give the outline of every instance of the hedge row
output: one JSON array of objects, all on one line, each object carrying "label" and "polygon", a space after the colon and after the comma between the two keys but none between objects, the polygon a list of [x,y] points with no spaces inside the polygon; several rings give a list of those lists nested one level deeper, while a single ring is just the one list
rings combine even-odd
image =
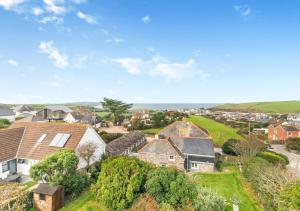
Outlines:
[{"label": "hedge row", "polygon": [[265,152],[261,152],[257,154],[257,156],[262,158],[273,164],[278,164],[287,165],[289,164],[289,160],[288,157],[282,154],[270,151],[263,151]]}]

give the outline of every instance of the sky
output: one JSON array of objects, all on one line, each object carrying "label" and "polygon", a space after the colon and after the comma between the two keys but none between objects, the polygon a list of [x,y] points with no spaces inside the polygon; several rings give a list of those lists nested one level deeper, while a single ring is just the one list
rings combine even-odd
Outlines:
[{"label": "sky", "polygon": [[266,0],[136,0],[0,0],[0,78],[1,84],[0,103],[57,103],[90,101],[99,102],[104,97],[113,98],[135,103],[218,103],[285,100],[300,100],[300,0]]}]

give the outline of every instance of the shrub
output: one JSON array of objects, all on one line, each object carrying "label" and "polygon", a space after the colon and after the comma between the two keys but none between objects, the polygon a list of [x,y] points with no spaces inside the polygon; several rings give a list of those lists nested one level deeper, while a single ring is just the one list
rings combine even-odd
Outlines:
[{"label": "shrub", "polygon": [[120,210],[129,207],[139,194],[143,192],[143,187],[145,183],[147,173],[151,167],[144,162],[137,159],[138,158],[123,156],[119,156],[117,157],[110,157],[105,160],[102,164],[100,173],[97,182],[92,189],[98,199],[100,200],[108,207],[115,210]]},{"label": "shrub", "polygon": [[286,149],[289,150],[294,150],[300,153],[300,138],[292,138],[294,139],[290,139],[286,141]]},{"label": "shrub", "polygon": [[194,206],[197,210],[202,211],[220,211],[224,210],[225,202],[225,198],[224,198],[220,196],[210,189],[209,189],[201,187],[197,190],[198,194],[196,199],[194,202]]},{"label": "shrub", "polygon": [[300,180],[297,181],[289,184],[288,184],[282,192],[281,191],[280,197],[279,210],[300,210]]},{"label": "shrub", "polygon": [[286,165],[290,162],[289,161],[287,157],[281,154],[270,151],[263,151],[265,152],[261,152],[257,154],[257,156],[262,158],[273,164],[277,164]]},{"label": "shrub", "polygon": [[124,134],[118,133],[103,133],[101,136],[102,139],[107,143],[108,143],[122,136]]},{"label": "shrub", "polygon": [[186,175],[180,172],[173,168],[158,168],[148,174],[148,179],[145,186],[147,192],[155,198],[159,203],[163,202],[171,205],[174,207],[180,206],[184,206],[190,202],[192,202],[196,196],[196,189],[194,184],[190,181]]},{"label": "shrub", "polygon": [[240,140],[233,139],[229,139],[223,144],[222,149],[223,153],[231,155],[237,155],[237,154],[234,147],[235,147],[235,146],[239,141]]},{"label": "shrub", "polygon": [[0,119],[0,128],[5,128],[9,126],[10,124],[9,120],[5,119]]},{"label": "shrub", "polygon": [[61,186],[62,184],[65,188],[65,194],[73,198],[77,196],[90,185],[90,179],[86,173],[82,172],[76,172],[78,173],[69,176],[67,180],[62,181]]}]

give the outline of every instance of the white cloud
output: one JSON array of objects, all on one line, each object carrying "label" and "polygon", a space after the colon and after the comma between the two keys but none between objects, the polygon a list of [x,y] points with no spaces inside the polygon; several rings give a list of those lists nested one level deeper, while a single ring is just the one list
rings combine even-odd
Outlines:
[{"label": "white cloud", "polygon": [[46,10],[49,12],[51,12],[57,14],[62,14],[66,13],[67,10],[64,5],[64,0],[43,0],[43,1],[45,5]]},{"label": "white cloud", "polygon": [[7,61],[8,63],[9,64],[16,67],[17,65],[18,67],[18,64],[15,60],[11,59],[10,59]]},{"label": "white cloud", "polygon": [[69,64],[67,56],[60,53],[58,49],[54,47],[54,42],[52,41],[47,41],[49,42],[43,41],[42,41],[39,46],[40,52],[44,54],[47,54],[50,59],[54,62],[55,66],[56,66],[61,69],[65,68]]},{"label": "white cloud", "polygon": [[37,16],[38,16],[44,13],[44,10],[38,7],[34,7],[33,9],[32,7],[32,13]]},{"label": "white cloud", "polygon": [[151,20],[149,16],[145,16],[141,18],[141,21],[145,24],[147,24],[151,22]]},{"label": "white cloud", "polygon": [[79,56],[76,60],[74,66],[74,67],[79,68],[79,69],[84,67],[85,65],[85,64],[89,58],[88,56],[84,55],[83,56]]},{"label": "white cloud", "polygon": [[111,90],[107,90],[106,93],[110,95],[115,95],[116,94],[115,91]]},{"label": "white cloud", "polygon": [[247,5],[235,5],[234,8],[234,10],[240,14],[241,16],[245,17],[251,15],[252,11],[250,7]]},{"label": "white cloud", "polygon": [[123,42],[125,41],[121,38],[111,38],[113,39],[108,39],[104,41],[108,43],[113,43],[118,44]]},{"label": "white cloud", "polygon": [[78,13],[77,11],[77,16],[81,19],[85,21],[90,24],[97,24],[97,22],[95,18],[80,11]]},{"label": "white cloud", "polygon": [[59,24],[63,23],[64,19],[62,17],[50,16],[45,16],[47,17],[43,17],[40,21],[39,19],[39,23],[47,24],[48,23],[54,23]]},{"label": "white cloud", "polygon": [[173,62],[175,63],[170,62],[165,58],[161,56],[157,55],[148,60],[144,60],[140,58],[126,58],[112,59],[111,61],[119,64],[122,68],[126,69],[128,73],[136,75],[142,73],[148,74],[152,76],[156,76],[164,78],[167,80],[179,80],[197,75],[202,76],[200,77],[205,77],[206,75],[198,66],[196,62],[192,57],[185,62]]},{"label": "white cloud", "polygon": [[25,0],[0,0],[0,6],[4,7],[5,10],[10,10],[19,5],[23,3]]},{"label": "white cloud", "polygon": [[135,75],[139,74],[141,73],[141,69],[143,65],[143,60],[139,58],[121,58],[119,59],[114,59],[110,60],[112,61],[119,64],[122,68],[126,69],[128,73]]},{"label": "white cloud", "polygon": [[52,82],[51,82],[47,85],[54,87],[60,87],[60,83],[58,81],[54,81]]},{"label": "white cloud", "polygon": [[79,4],[86,3],[88,1],[86,0],[72,0],[72,2],[76,3],[74,4]]}]

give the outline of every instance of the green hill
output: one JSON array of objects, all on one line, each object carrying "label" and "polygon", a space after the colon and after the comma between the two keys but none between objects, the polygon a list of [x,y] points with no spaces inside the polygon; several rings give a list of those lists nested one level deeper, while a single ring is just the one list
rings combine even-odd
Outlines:
[{"label": "green hill", "polygon": [[256,102],[250,103],[230,104],[225,104],[217,106],[213,109],[219,110],[223,110],[242,111],[256,111],[270,113],[300,113],[300,101],[279,101],[275,102]]}]

